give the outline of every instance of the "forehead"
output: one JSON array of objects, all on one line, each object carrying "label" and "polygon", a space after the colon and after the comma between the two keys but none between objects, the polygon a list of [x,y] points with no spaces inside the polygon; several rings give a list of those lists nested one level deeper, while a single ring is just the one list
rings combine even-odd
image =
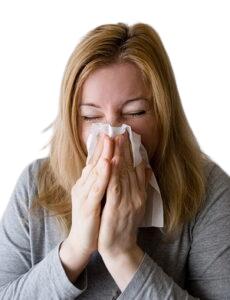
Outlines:
[{"label": "forehead", "polygon": [[120,63],[118,64],[112,64],[98,69],[92,72],[88,77],[82,87],[81,91],[80,104],[83,104],[89,101],[94,102],[113,101],[118,102],[140,97],[144,97],[146,98],[149,96],[150,92],[148,88],[143,79],[141,72],[134,64],[130,63]]}]

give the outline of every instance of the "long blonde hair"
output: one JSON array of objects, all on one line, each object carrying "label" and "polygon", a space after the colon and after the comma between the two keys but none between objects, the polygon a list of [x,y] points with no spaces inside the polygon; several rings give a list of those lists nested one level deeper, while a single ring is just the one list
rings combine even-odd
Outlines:
[{"label": "long blonde hair", "polygon": [[72,187],[80,176],[86,161],[86,157],[81,145],[77,126],[79,93],[82,86],[89,74],[93,71],[103,66],[118,62],[129,62],[135,64],[140,70],[152,91],[153,107],[159,122],[160,138],[154,158],[151,163],[159,185],[163,199],[165,224],[164,230],[168,235],[178,230],[183,224],[191,219],[198,210],[202,202],[205,190],[204,162],[206,157],[201,151],[184,114],[170,61],[159,36],[155,30],[146,24],[136,24],[130,27],[122,23],[100,26],[88,33],[75,49],[68,62],[64,75],[61,88],[59,109],[57,117],[53,124],[53,135],[50,145],[50,154],[43,162],[38,175],[38,192],[35,202],[35,206],[40,206],[52,212],[68,234],[71,224],[71,199],[70,192]]}]

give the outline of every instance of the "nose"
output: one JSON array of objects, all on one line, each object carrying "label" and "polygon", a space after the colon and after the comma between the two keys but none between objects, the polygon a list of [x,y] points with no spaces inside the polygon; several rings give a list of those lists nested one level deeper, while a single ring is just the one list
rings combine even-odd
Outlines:
[{"label": "nose", "polygon": [[112,113],[106,116],[106,123],[107,123],[114,127],[118,127],[122,125],[121,119],[119,115],[119,114]]}]

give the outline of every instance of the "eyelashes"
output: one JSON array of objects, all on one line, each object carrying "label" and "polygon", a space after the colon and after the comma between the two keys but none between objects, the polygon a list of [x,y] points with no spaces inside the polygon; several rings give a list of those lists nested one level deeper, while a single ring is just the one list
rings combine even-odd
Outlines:
[{"label": "eyelashes", "polygon": [[[123,115],[126,120],[126,118],[130,119],[128,118],[133,118],[144,115],[147,112],[143,110],[141,111],[130,113],[124,113]],[[85,121],[93,121],[98,120],[103,118],[103,116],[81,116],[81,118]]]},{"label": "eyelashes", "polygon": [[83,116],[81,118],[86,121],[90,121],[95,120],[101,118],[99,117],[95,117],[97,116],[93,117]]},{"label": "eyelashes", "polygon": [[145,111],[143,110],[141,111],[136,112],[125,114],[126,115],[131,116],[135,116],[144,115],[145,113]]}]

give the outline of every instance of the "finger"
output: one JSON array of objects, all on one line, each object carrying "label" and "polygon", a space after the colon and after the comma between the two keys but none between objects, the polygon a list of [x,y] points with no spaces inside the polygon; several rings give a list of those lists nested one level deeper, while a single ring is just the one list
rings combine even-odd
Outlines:
[{"label": "finger", "polygon": [[104,195],[106,189],[108,185],[110,174],[110,161],[112,157],[113,153],[113,143],[112,139],[105,135],[104,136],[103,149],[101,154],[97,162],[96,166],[92,169],[91,173],[88,178],[88,179],[85,183],[90,189],[88,196],[88,198],[91,202],[92,199],[97,203],[101,201]]},{"label": "finger", "polygon": [[[103,165],[106,163],[103,161],[110,161],[112,157],[113,153],[113,141],[107,136],[105,135],[102,137],[103,141],[102,147],[100,146],[102,151],[101,151],[100,155],[95,162],[87,165],[83,170],[82,175],[82,180],[84,185],[86,181],[87,181],[89,176],[92,175],[94,175],[96,172],[96,176],[100,176],[101,170],[102,168],[103,170]],[[96,155],[99,155],[99,148],[98,151]]]},{"label": "finger", "polygon": [[[115,142],[114,158],[118,158],[119,162],[117,170],[117,176],[119,177],[120,181],[120,201],[123,201],[122,205],[127,205],[127,202],[130,201],[131,195],[131,189],[132,189],[128,171],[133,172],[133,176],[135,176],[130,149],[130,144],[128,134],[128,132],[123,133],[125,134],[120,135],[115,138]],[[134,183],[136,184],[135,177],[134,178],[132,177]]]},{"label": "finger", "polygon": [[145,167],[143,162],[142,162],[135,168],[135,172],[128,172],[129,179],[131,187],[131,200],[138,213],[137,218],[142,218],[144,215],[145,208],[146,202],[147,196],[146,198],[145,178]]},{"label": "finger", "polygon": [[124,148],[123,146],[124,152],[124,158],[126,166],[128,169],[132,169],[133,167],[133,160],[131,146],[130,140],[128,134],[127,130],[124,135]]},{"label": "finger", "polygon": [[121,188],[119,172],[120,166],[120,161],[119,156],[115,156],[117,157],[113,157],[111,164],[112,164],[111,168],[112,168],[111,172],[111,176],[109,182],[106,195],[107,200],[106,205],[107,207],[111,205],[116,206],[117,206],[120,204],[121,194]]},{"label": "finger", "polygon": [[92,171],[92,170],[94,167],[94,165],[90,164],[88,165],[86,165],[82,171],[82,173],[80,179],[83,184],[85,182]]},{"label": "finger", "polygon": [[87,200],[93,203],[91,205],[95,205],[101,202],[107,188],[110,176],[110,169],[111,171],[110,163],[108,160],[104,159],[98,165],[99,168],[95,168],[93,173],[90,177],[89,175],[87,182],[85,184],[87,190],[89,191],[88,194]]},{"label": "finger", "polygon": [[105,135],[104,133],[100,133],[98,137],[97,143],[95,149],[95,150],[92,156],[89,160],[87,164],[96,164],[102,152],[103,148],[104,139]]},{"label": "finger", "polygon": [[104,137],[102,153],[100,154],[98,162],[101,158],[107,160],[111,161],[110,160],[112,159],[113,153],[114,144],[113,139],[112,140],[109,136],[105,135]]},{"label": "finger", "polygon": [[136,183],[133,177],[133,175],[130,175],[128,169],[124,169],[120,171],[121,185],[121,192],[123,203],[123,205],[127,205],[130,200],[132,200],[132,190],[135,186],[136,185],[132,186],[132,182],[134,184]]},{"label": "finger", "polygon": [[[121,157],[122,155],[124,144],[125,138],[123,134],[119,134],[121,135],[117,135],[114,139],[114,151],[113,156],[116,157]],[[119,163],[120,165],[120,162]]]}]

